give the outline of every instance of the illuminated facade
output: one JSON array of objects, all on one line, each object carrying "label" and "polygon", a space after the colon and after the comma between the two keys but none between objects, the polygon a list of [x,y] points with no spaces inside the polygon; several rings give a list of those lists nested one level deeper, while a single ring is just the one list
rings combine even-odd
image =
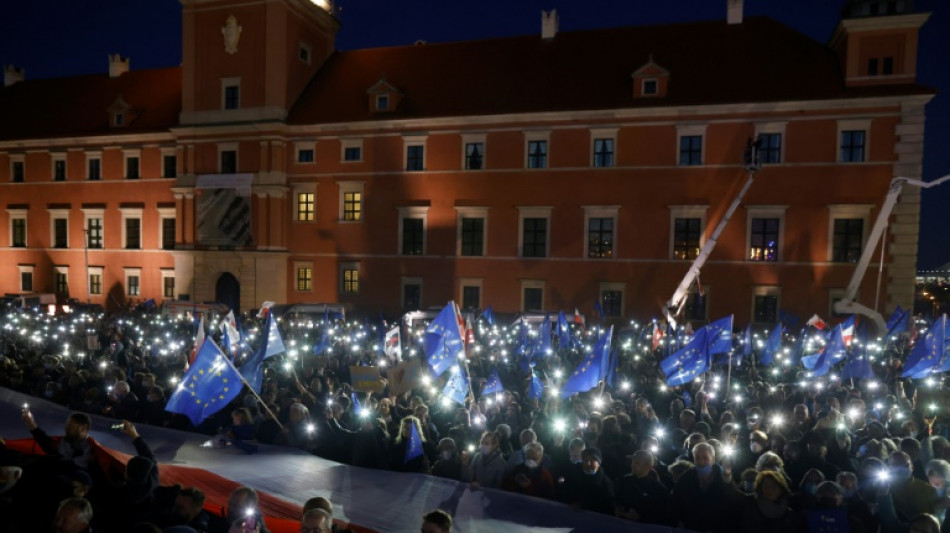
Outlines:
[{"label": "illuminated facade", "polygon": [[[558,33],[556,14],[544,15],[540,35],[459,43],[431,44],[335,52],[336,20],[316,3],[300,0],[260,1],[184,0],[182,68],[135,71],[123,57],[110,58],[110,75],[18,82],[19,71],[8,69],[0,110],[12,119],[0,124],[0,189],[7,215],[0,217],[0,290],[7,293],[56,292],[110,306],[130,300],[183,297],[253,308],[263,302],[343,302],[372,314],[457,302],[504,312],[579,307],[588,313],[597,298],[611,317],[655,317],[747,176],[742,157],[748,139],[760,139],[763,166],[704,269],[686,313],[697,321],[734,312],[738,322],[775,322],[779,308],[797,314],[830,313],[831,302],[843,292],[893,175],[920,176],[925,107],[933,92],[916,84],[917,33],[927,14],[901,13],[845,18],[827,46],[771,20],[742,17],[741,2],[730,0],[727,21]],[[906,189],[889,227],[879,302],[880,310],[913,303],[920,192]],[[858,299],[872,306],[878,279],[867,276]]]}]

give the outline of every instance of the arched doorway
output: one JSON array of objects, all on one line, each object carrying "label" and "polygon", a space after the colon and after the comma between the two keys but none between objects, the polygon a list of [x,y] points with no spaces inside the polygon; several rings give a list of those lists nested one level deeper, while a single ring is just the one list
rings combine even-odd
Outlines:
[{"label": "arched doorway", "polygon": [[221,303],[228,305],[237,315],[240,311],[240,284],[237,278],[229,272],[225,272],[219,276],[215,286],[215,301]]}]

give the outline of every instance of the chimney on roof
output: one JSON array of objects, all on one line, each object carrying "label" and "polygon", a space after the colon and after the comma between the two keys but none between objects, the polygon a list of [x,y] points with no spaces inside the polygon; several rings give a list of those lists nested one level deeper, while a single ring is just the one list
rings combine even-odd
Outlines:
[{"label": "chimney on roof", "polygon": [[743,0],[727,0],[727,24],[732,25],[741,24],[743,20]]},{"label": "chimney on roof", "polygon": [[109,74],[110,78],[116,78],[129,71],[130,65],[130,59],[126,57],[122,57],[119,53],[108,55],[109,61]]},{"label": "chimney on roof", "polygon": [[6,65],[4,69],[4,86],[10,86],[25,79],[25,72],[23,68],[19,68],[14,65]]},{"label": "chimney on roof", "polygon": [[549,40],[554,38],[558,30],[558,18],[556,8],[549,11],[542,11],[541,15],[542,23],[541,38],[545,40]]}]

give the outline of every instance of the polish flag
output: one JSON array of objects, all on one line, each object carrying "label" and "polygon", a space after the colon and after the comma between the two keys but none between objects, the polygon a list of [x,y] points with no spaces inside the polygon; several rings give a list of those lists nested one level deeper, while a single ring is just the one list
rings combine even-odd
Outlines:
[{"label": "polish flag", "polygon": [[824,330],[828,328],[828,324],[816,314],[808,320],[806,324],[809,326],[812,326],[820,330]]},{"label": "polish flag", "polygon": [[194,344],[189,359],[188,363],[189,367],[193,364],[198,351],[203,344],[205,339],[205,318],[204,314],[202,314],[196,335]]},{"label": "polish flag", "polygon": [[652,349],[654,352],[657,348],[663,336],[663,332],[660,327],[658,323],[654,322],[653,325],[654,326],[652,336]]}]

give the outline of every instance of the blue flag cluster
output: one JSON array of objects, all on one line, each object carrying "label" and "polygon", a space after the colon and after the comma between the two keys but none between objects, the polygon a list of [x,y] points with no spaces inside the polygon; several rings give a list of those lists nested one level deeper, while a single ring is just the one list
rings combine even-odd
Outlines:
[{"label": "blue flag cluster", "polygon": [[225,407],[240,394],[242,387],[241,376],[217,346],[210,338],[206,338],[199,350],[193,363],[166,404],[167,411],[184,415],[196,426],[205,419]]},{"label": "blue flag cluster", "polygon": [[464,369],[458,368],[457,371],[453,371],[446,384],[442,392],[443,396],[448,398],[453,401],[464,406],[465,400],[469,393],[470,383],[469,378]]},{"label": "blue flag cluster", "polygon": [[274,317],[273,313],[268,313],[265,324],[264,331],[262,335],[262,342],[258,350],[252,354],[240,368],[240,372],[249,385],[255,392],[259,393],[262,385],[262,366],[264,360],[285,351],[285,347]]},{"label": "blue flag cluster", "polygon": [[497,368],[498,367],[494,367],[481,393],[481,395],[491,394],[495,393],[502,392],[504,389],[501,382]]},{"label": "blue flag cluster", "polygon": [[928,330],[922,341],[916,343],[904,364],[904,371],[901,377],[909,377],[917,379],[925,377],[930,373],[941,372],[950,370],[950,355],[948,349],[946,330],[947,324],[947,315],[943,314]]},{"label": "blue flag cluster", "polygon": [[732,350],[732,333],[733,315],[715,321],[697,330],[685,346],[662,361],[660,365],[667,378],[667,386],[677,386],[690,382],[709,369],[713,355],[721,353],[727,353]]}]

